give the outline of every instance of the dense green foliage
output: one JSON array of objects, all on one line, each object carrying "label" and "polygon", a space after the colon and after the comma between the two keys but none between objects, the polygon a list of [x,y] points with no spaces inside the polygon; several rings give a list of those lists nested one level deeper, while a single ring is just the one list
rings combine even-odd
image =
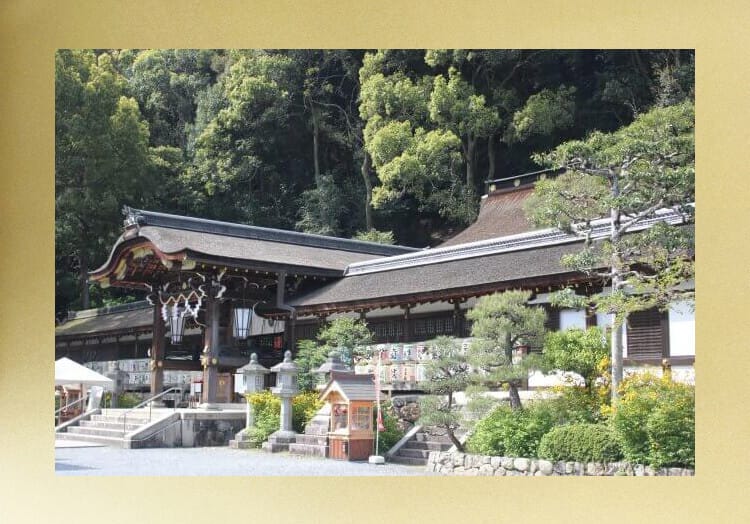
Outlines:
[{"label": "dense green foliage", "polygon": [[369,356],[365,354],[365,347],[372,342],[373,333],[367,328],[366,322],[360,320],[347,317],[341,317],[334,320],[320,330],[317,336],[318,341],[322,343],[326,356],[331,349],[338,351],[343,363],[349,366],[353,366],[356,360],[362,357]]},{"label": "dense green foliage", "polygon": [[297,348],[297,352],[294,361],[297,366],[298,372],[298,386],[301,391],[313,391],[318,381],[318,376],[312,372],[325,362],[327,355],[327,348],[318,344],[313,340],[305,340],[298,341]]},{"label": "dense green foliage", "polygon": [[601,462],[611,462],[622,458],[622,453],[619,444],[615,439],[610,427],[603,424],[594,424],[581,423],[555,427],[543,436],[540,442],[537,457],[556,461]]},{"label": "dense green foliage", "polygon": [[132,393],[126,393],[128,392],[122,394],[117,397],[117,409],[124,409],[131,408],[143,402],[143,399],[139,395]]},{"label": "dense green foliage", "polygon": [[114,289],[87,288],[81,275],[103,263],[120,230],[120,209],[124,204],[158,211],[350,237],[376,229],[392,232],[397,243],[422,247],[436,244],[475,217],[484,180],[538,169],[531,153],[552,149],[596,129],[606,133],[625,126],[654,106],[672,106],[693,97],[694,54],[690,51],[468,50],[122,50],[59,50],[55,55],[56,153],[56,314],[90,305],[99,306],[136,298]]},{"label": "dense green foliage", "polygon": [[504,406],[499,407],[486,417],[477,423],[472,434],[466,444],[467,451],[477,454],[497,456],[526,457],[532,457],[536,456],[539,444],[543,436],[555,426],[556,420],[556,415],[547,402],[539,401],[519,410]]},{"label": "dense green foliage", "polygon": [[523,357],[516,352],[523,347],[527,348],[540,347],[544,331],[545,313],[541,308],[531,307],[527,303],[532,293],[523,291],[509,291],[482,297],[473,309],[468,312],[467,317],[473,322],[471,333],[475,338],[469,350],[468,361],[474,369],[483,372],[475,374],[475,378],[489,387],[508,385],[512,409],[520,409],[521,405],[518,390],[521,380],[527,376],[531,359]]},{"label": "dense green foliage", "polygon": [[584,378],[586,387],[591,389],[596,378],[600,376],[604,361],[608,358],[609,350],[606,337],[600,328],[592,327],[585,330],[577,329],[571,329],[562,331],[550,332],[545,335],[542,362],[545,369],[554,369],[575,372]]},{"label": "dense green foliage", "polygon": [[613,427],[620,442],[626,459],[635,463],[644,463],[656,466],[676,466],[695,467],[695,394],[694,387],[672,381],[667,378],[658,378],[651,375],[637,375],[624,379],[621,388],[621,397],[615,408],[611,417]]},{"label": "dense green foliage", "polygon": [[608,408],[609,395],[606,388],[598,389],[591,391],[586,388],[574,386],[560,386],[552,389],[557,394],[554,398],[544,401],[549,403],[559,423],[593,423],[605,421]]},{"label": "dense green foliage", "polygon": [[425,363],[425,376],[424,389],[430,394],[420,398],[420,415],[419,424],[426,426],[433,426],[445,429],[449,437],[458,450],[463,450],[463,445],[455,435],[455,431],[462,426],[466,426],[465,415],[460,406],[455,403],[454,395],[458,392],[464,391],[469,384],[471,376],[470,369],[466,356],[461,350],[460,344],[454,338],[442,336],[430,341],[430,353],[431,359]]},{"label": "dense green foliage", "polygon": [[[247,430],[251,441],[258,447],[267,440],[269,436],[280,428],[281,399],[267,390],[248,395],[247,398],[253,408],[254,426]],[[292,403],[292,423],[294,431],[300,433],[304,432],[304,428],[307,423],[323,405],[315,392],[303,392],[293,398]]]},{"label": "dense green foliage", "polygon": [[[404,436],[404,432],[398,428],[398,420],[395,415],[390,401],[381,401],[382,419],[385,430],[379,432],[378,439],[378,450],[381,456],[391,448]],[[373,413],[375,425],[376,419],[377,414],[374,409]]]},{"label": "dense green foliage", "polygon": [[[679,211],[687,223],[692,222],[695,197],[695,109],[692,101],[688,100],[674,105],[655,108],[640,115],[630,124],[610,133],[595,131],[584,139],[565,142],[547,153],[535,155],[537,161],[550,167],[564,167],[569,170],[562,176],[536,184],[534,196],[525,203],[528,215],[538,226],[557,227],[586,239],[580,253],[565,255],[560,262],[571,270],[582,271],[601,279],[602,283],[611,287],[611,292],[601,293],[587,300],[600,312],[613,314],[616,328],[612,330],[611,358],[612,394],[615,399],[623,375],[621,326],[630,313],[656,307],[664,308],[679,295],[692,297],[677,286],[694,276],[694,242],[692,229],[662,222],[643,231],[637,231],[646,220],[658,219],[658,211],[669,208]],[[606,238],[592,242],[592,220],[606,216]],[[559,304],[580,307],[581,298],[569,293],[560,296]]]}]

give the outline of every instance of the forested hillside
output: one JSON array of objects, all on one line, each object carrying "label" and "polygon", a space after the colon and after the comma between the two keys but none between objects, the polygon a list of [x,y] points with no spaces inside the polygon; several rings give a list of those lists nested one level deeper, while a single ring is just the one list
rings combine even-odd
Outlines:
[{"label": "forested hillside", "polygon": [[569,51],[531,50],[58,50],[55,65],[56,313],[134,299],[122,291],[85,286],[85,274],[104,262],[121,229],[123,205],[164,212],[345,237],[355,237],[421,247],[436,244],[470,223],[476,215],[485,181],[538,169],[531,156],[595,130],[609,131],[622,127],[653,106],[670,105],[694,96],[694,52],[682,50]]}]

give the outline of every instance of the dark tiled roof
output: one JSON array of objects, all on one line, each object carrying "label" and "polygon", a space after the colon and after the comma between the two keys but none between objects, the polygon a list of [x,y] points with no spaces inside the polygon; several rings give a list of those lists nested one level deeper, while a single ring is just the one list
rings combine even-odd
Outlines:
[{"label": "dark tiled roof", "polygon": [[144,303],[143,306],[130,309],[120,310],[116,309],[110,312],[98,312],[94,309],[83,312],[78,312],[77,317],[70,320],[55,328],[55,336],[82,336],[126,331],[136,329],[152,329],[153,317],[153,306]]},{"label": "dark tiled roof", "polygon": [[280,243],[367,254],[387,256],[415,251],[418,249],[402,246],[388,245],[371,242],[261,227],[190,217],[181,216],[134,209],[126,207],[124,211],[127,215],[126,224],[134,224],[156,226],[186,231],[191,231],[233,237],[275,242]]},{"label": "dark tiled roof", "polygon": [[368,253],[360,253],[270,241],[235,237],[154,226],[145,226],[140,229],[139,235],[151,241],[162,252],[170,254],[186,250],[210,256],[266,263],[338,270],[343,271],[349,263],[379,258],[379,255]]},{"label": "dark tiled roof", "polygon": [[230,259],[240,261],[246,266],[254,264],[289,266],[290,270],[332,272],[342,272],[349,263],[419,251],[415,248],[395,246],[267,228],[144,211],[125,207],[126,230],[116,243],[106,263],[90,273],[98,276],[110,270],[118,249],[124,242],[133,243],[141,239],[152,242],[158,250],[167,255],[190,252],[205,260]]},{"label": "dark tiled roof", "polygon": [[534,229],[533,225],[526,218],[523,207],[525,201],[533,192],[533,185],[515,189],[498,191],[491,193],[482,200],[477,220],[467,228],[439,246],[443,247],[472,242],[527,232]]},{"label": "dark tiled roof", "polygon": [[399,269],[349,276],[289,301],[296,308],[334,303],[340,304],[350,302],[442,291],[447,291],[475,286],[564,274],[570,271],[560,266],[561,255],[580,251],[580,241],[570,243],[526,249],[426,265],[417,265]]}]

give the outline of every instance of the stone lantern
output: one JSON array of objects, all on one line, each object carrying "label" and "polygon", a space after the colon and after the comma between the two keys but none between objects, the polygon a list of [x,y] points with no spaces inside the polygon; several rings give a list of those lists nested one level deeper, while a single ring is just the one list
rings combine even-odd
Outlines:
[{"label": "stone lantern", "polygon": [[[264,390],[265,381],[265,377],[270,371],[259,363],[257,353],[252,353],[248,364],[238,369],[244,376],[244,393],[247,395]],[[252,409],[250,402],[248,400],[247,405],[246,428],[249,429],[254,423]]]},{"label": "stone lantern", "polygon": [[[244,393],[246,395],[264,390],[264,385],[265,381],[264,376],[270,372],[269,370],[260,364],[256,353],[251,353],[250,362],[236,371],[243,373],[244,383]],[[235,435],[235,439],[229,441],[229,446],[233,448],[248,448],[252,446],[247,432],[254,424],[254,415],[251,403],[247,399],[246,412],[246,428]]]},{"label": "stone lantern", "polygon": [[272,393],[280,397],[281,401],[280,424],[280,429],[271,435],[268,440],[262,446],[264,450],[272,452],[283,451],[288,451],[290,443],[294,443],[296,439],[296,434],[293,429],[292,424],[292,399],[299,391],[297,382],[298,374],[298,367],[292,362],[291,351],[285,351],[283,362],[272,367],[271,371],[278,373],[276,387],[271,388]]},{"label": "stone lantern", "polygon": [[320,390],[324,389],[330,380],[331,376],[331,372],[337,372],[341,373],[346,372],[352,372],[350,368],[345,365],[341,360],[339,351],[331,349],[325,362],[319,367],[312,372],[317,375],[317,382],[316,389]]}]

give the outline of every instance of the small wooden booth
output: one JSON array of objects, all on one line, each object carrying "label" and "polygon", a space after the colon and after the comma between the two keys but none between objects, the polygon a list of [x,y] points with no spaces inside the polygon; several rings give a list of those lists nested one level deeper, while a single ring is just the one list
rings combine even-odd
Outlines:
[{"label": "small wooden booth", "polygon": [[340,372],[332,371],[330,380],[319,397],[331,405],[329,440],[329,458],[344,460],[367,460],[373,451],[374,438],[373,425],[373,410],[376,397],[374,382],[374,376],[369,374],[354,374],[350,372]]}]

